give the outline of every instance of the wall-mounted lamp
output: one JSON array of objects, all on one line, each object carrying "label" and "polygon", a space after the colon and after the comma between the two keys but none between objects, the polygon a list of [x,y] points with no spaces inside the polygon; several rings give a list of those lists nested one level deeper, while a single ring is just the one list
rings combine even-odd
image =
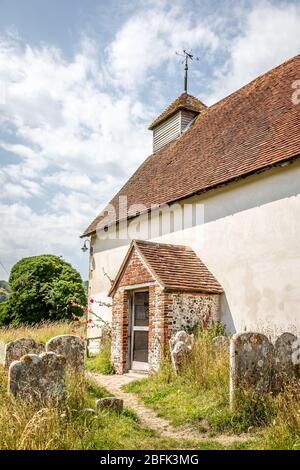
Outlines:
[{"label": "wall-mounted lamp", "polygon": [[92,247],[90,241],[91,240],[86,239],[88,240],[85,240],[83,246],[82,245],[81,250],[85,253],[88,249],[87,243],[89,243],[90,245],[90,252],[92,252]]}]

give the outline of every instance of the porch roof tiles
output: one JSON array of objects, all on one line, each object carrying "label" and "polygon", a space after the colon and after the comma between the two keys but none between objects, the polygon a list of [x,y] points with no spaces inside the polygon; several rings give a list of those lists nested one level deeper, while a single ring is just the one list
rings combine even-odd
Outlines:
[{"label": "porch roof tiles", "polygon": [[192,249],[186,246],[151,242],[138,240],[134,240],[131,245],[117,275],[109,294],[112,295],[116,288],[126,268],[127,263],[133,250],[136,250],[148,268],[154,278],[164,289],[171,290],[187,291],[219,294],[223,292],[222,287],[213,275]]}]

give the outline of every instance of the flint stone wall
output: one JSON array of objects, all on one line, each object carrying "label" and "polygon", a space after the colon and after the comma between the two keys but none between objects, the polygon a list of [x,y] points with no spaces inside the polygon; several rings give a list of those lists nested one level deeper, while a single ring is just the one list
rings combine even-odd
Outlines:
[{"label": "flint stone wall", "polygon": [[45,351],[45,347],[43,343],[40,343],[31,338],[21,338],[10,342],[6,344],[5,349],[5,353],[4,364],[7,369],[13,361],[18,360],[23,356],[27,354],[39,354]]},{"label": "flint stone wall", "polygon": [[66,360],[66,367],[78,371],[84,371],[84,356],[85,348],[84,341],[80,337],[72,335],[61,335],[51,338],[46,344],[46,351],[49,352],[51,351],[59,355],[62,355]]},{"label": "flint stone wall", "polygon": [[19,361],[14,361],[10,364],[8,376],[8,391],[17,397],[19,397],[29,402],[46,402],[51,399],[59,400],[63,399],[65,391],[65,369],[66,361],[64,357],[51,352],[45,352],[39,355],[33,354],[24,355]]},{"label": "flint stone wall", "polygon": [[220,295],[216,294],[211,294],[207,295],[203,294],[190,294],[178,292],[179,293],[170,293],[169,296],[172,301],[172,312],[170,316],[169,323],[170,332],[174,334],[177,331],[191,329],[197,325],[201,325],[205,328],[209,327],[213,321],[218,319],[220,304]]}]

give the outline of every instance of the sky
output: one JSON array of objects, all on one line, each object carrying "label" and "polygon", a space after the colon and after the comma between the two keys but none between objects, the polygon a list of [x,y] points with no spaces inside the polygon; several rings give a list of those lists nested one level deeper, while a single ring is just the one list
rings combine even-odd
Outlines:
[{"label": "sky", "polygon": [[183,64],[175,52],[187,48],[200,58],[190,66],[189,91],[209,106],[290,57],[300,53],[300,1],[222,0],[59,0],[0,0],[0,279],[7,279],[11,268],[20,258],[45,253],[52,253],[63,257],[81,272],[83,279],[87,278],[88,255],[80,250],[82,242],[79,237],[87,226],[151,152],[152,138],[148,125],[163,109],[183,91]]}]

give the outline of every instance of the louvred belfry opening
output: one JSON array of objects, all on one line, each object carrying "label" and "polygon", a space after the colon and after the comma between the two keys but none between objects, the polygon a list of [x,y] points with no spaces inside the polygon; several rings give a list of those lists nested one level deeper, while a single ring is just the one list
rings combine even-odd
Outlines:
[{"label": "louvred belfry opening", "polygon": [[153,131],[153,150],[154,152],[165,146],[167,144],[181,135],[189,126],[194,120],[196,116],[206,109],[206,107],[201,101],[185,92],[184,92],[174,101],[167,107],[165,111],[158,116],[148,128]]}]

